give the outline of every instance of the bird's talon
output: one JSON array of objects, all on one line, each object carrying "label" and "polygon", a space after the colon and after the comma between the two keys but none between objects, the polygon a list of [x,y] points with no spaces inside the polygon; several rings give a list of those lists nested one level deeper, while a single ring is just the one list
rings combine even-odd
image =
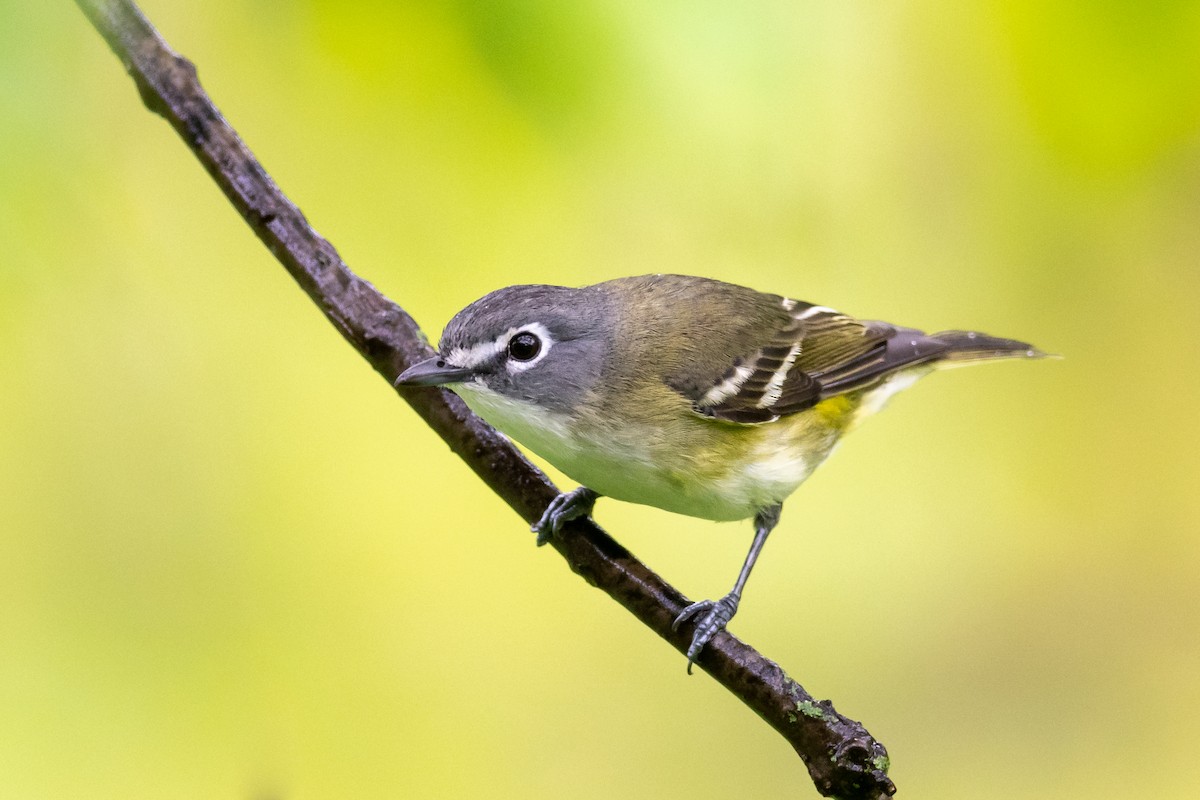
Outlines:
[{"label": "bird's talon", "polygon": [[715,601],[705,600],[693,603],[684,608],[672,623],[672,630],[675,631],[686,621],[701,611],[705,610],[713,605]]},{"label": "bird's talon", "polygon": [[719,632],[724,629],[736,612],[740,598],[737,594],[731,593],[717,601],[707,600],[695,602],[684,608],[672,623],[672,629],[677,630],[680,625],[693,617],[697,617],[692,641],[687,650],[688,663],[687,668],[688,674],[691,674],[692,665],[706,644]]},{"label": "bird's talon", "polygon": [[531,531],[537,534],[536,542],[538,546],[544,545],[559,532],[566,522],[579,517],[589,515],[599,494],[586,487],[579,487],[574,490],[557,495],[548,505],[541,518],[531,526]]}]

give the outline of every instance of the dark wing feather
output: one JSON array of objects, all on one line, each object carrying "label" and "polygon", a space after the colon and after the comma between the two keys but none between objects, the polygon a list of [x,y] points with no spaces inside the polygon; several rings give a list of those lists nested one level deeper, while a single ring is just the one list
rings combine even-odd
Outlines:
[{"label": "dark wing feather", "polygon": [[[661,367],[665,386],[687,400],[697,414],[734,423],[763,423],[806,410],[826,398],[870,388],[897,371],[941,358],[966,362],[991,358],[1040,357],[1042,353],[1023,343],[961,330],[930,334],[881,322],[857,320],[834,310],[707,279],[676,275],[650,275],[612,280],[586,289],[614,308],[637,296],[646,315],[619,315],[613,341],[624,357],[607,362],[604,380],[618,391],[635,392],[634,403],[654,402],[652,397],[637,393],[645,379],[639,369],[648,362]],[[651,392],[662,391],[663,385],[650,385]],[[714,337],[714,325],[722,332]]]},{"label": "dark wing feather", "polygon": [[788,301],[789,318],[762,347],[737,362],[709,387],[687,393],[697,413],[730,422],[748,424],[768,422],[812,407],[822,399],[869,387],[897,370],[941,357],[949,349],[946,343],[916,330],[897,327],[884,322],[863,322],[828,308]]},{"label": "dark wing feather", "polygon": [[878,334],[857,320],[829,309],[779,298],[788,313],[762,346],[739,360],[717,380],[710,385],[688,393],[697,413],[735,423],[763,423],[813,407],[825,394],[820,376],[830,369],[860,359],[882,343]]},{"label": "dark wing feather", "polygon": [[890,374],[902,369],[942,357],[949,349],[947,343],[918,330],[898,327],[883,322],[871,321],[864,325],[878,337],[878,344],[862,356],[841,363],[823,373],[820,378],[822,398],[838,395],[868,387]]}]

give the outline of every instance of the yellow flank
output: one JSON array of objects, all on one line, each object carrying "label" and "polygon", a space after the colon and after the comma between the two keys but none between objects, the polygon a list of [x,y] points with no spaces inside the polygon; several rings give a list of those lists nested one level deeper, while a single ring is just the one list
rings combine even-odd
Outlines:
[{"label": "yellow flank", "polygon": [[856,412],[861,402],[861,392],[834,396],[819,402],[811,409],[812,413],[819,417],[825,424],[840,431],[847,429],[854,420]]},{"label": "yellow flank", "polygon": [[[636,478],[635,493],[643,495],[641,502],[711,519],[740,519],[784,500],[824,460],[842,434],[853,422],[861,398],[857,395],[829,399],[808,410],[771,422],[753,425],[741,425],[706,419],[689,412],[679,415],[669,427],[674,433],[649,454],[650,469],[641,470],[625,461],[623,475]],[[657,485],[660,479],[670,484],[669,496],[665,496]],[[688,444],[683,449],[677,445],[682,441]],[[673,441],[677,446],[664,446]]]},{"label": "yellow flank", "polygon": [[836,441],[873,407],[861,391],[825,399],[809,409],[768,423],[745,425],[715,420],[696,414],[685,399],[661,384],[650,384],[633,397],[637,407],[660,410],[652,425],[629,425],[625,419],[586,414],[576,421],[526,402],[504,397],[469,383],[459,391],[472,409],[555,465],[574,480],[607,496],[712,520],[741,520],[788,497],[830,453]]}]

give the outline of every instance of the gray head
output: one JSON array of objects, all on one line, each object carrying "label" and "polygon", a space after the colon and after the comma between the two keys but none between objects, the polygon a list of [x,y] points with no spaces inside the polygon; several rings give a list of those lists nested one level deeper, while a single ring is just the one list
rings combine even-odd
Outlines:
[{"label": "gray head", "polygon": [[482,389],[552,410],[569,411],[599,378],[611,341],[607,296],[593,287],[578,289],[545,285],[517,285],[497,290],[464,308],[447,324],[438,348],[440,355],[410,367],[397,380],[397,384],[420,385],[462,384],[465,389]]}]

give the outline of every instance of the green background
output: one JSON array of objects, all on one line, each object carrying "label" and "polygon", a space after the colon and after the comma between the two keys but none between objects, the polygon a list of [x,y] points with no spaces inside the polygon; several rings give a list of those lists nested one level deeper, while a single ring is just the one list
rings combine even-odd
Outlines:
[{"label": "green background", "polygon": [[[1200,733],[1200,478],[1197,359],[1200,308],[1200,5],[1188,2],[693,2],[145,0],[144,8],[172,44],[197,63],[206,88],[276,179],[354,269],[404,306],[433,337],[461,305],[515,281],[574,284],[659,270],[703,274],[918,327],[973,327],[1066,354],[1064,361],[996,365],[929,378],[863,427],[789,503],[732,628],[886,743],[901,796],[915,798],[1194,798]],[[170,129],[144,110],[119,64],[72,3],[3,1],[0,13],[0,794],[7,798],[816,797],[790,747],[705,675],[686,677],[683,658],[578,578],[475,478],[335,333],[243,224]],[[717,524],[602,500],[598,520],[688,596],[718,596],[732,583],[750,535],[748,524]]]}]

